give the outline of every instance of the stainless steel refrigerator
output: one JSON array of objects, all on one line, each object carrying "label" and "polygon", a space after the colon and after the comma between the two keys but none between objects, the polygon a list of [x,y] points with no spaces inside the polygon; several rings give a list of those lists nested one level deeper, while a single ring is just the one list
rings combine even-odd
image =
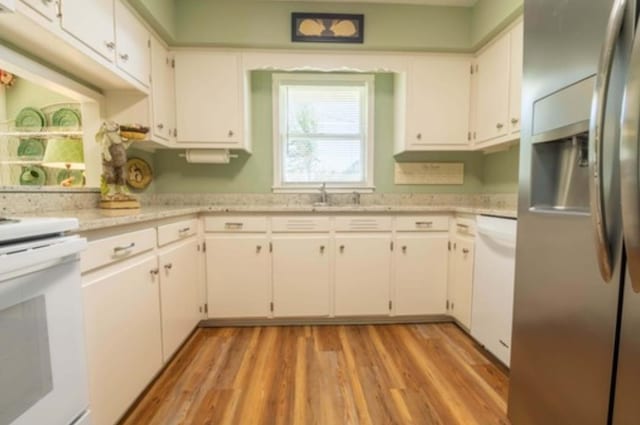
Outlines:
[{"label": "stainless steel refrigerator", "polygon": [[640,33],[638,29],[636,0],[524,0],[524,71],[521,140],[520,185],[510,392],[508,410],[513,425],[617,425],[640,424],[640,211],[638,139],[640,123]]}]

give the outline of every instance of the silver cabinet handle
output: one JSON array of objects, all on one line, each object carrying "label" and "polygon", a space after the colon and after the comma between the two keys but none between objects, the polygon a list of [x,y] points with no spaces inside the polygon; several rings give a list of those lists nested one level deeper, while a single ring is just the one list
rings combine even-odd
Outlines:
[{"label": "silver cabinet handle", "polygon": [[153,276],[157,276],[159,273],[159,269],[157,268],[150,270],[150,274]]},{"label": "silver cabinet handle", "polygon": [[633,291],[640,294],[640,177],[638,173],[640,162],[639,130],[640,124],[640,32],[637,32],[633,45],[623,100],[623,107],[620,152],[621,201],[622,213],[623,233],[626,251],[628,258],[627,264]]},{"label": "silver cabinet handle", "polygon": [[262,246],[261,245],[257,245],[256,248],[256,253],[258,253],[258,255],[261,251],[262,250]]},{"label": "silver cabinet handle", "polygon": [[164,126],[162,123],[158,123],[160,124],[157,124],[157,128],[161,130],[165,127]]},{"label": "silver cabinet handle", "polygon": [[418,221],[416,222],[415,223],[416,227],[420,228],[423,227],[429,228],[433,226],[433,222],[431,221]]},{"label": "silver cabinet handle", "polygon": [[518,118],[512,118],[511,120],[511,124],[515,125],[516,124],[520,121],[519,120]]},{"label": "silver cabinet handle", "polygon": [[509,348],[509,345],[505,342],[503,340],[499,339],[499,343],[506,348]]},{"label": "silver cabinet handle", "polygon": [[320,248],[320,253],[323,254],[324,254],[325,250],[325,246],[323,245],[321,245]]},{"label": "silver cabinet handle", "polygon": [[462,249],[463,254],[468,254],[470,252],[469,249],[465,248]]},{"label": "silver cabinet handle", "polygon": [[124,246],[117,246],[113,248],[113,251],[115,254],[120,253],[120,252],[129,250],[135,247],[135,242],[133,242],[129,244]]},{"label": "silver cabinet handle", "polygon": [[407,252],[407,246],[402,246],[402,252],[406,254]]},{"label": "silver cabinet handle", "polygon": [[126,54],[120,54],[119,57],[124,61],[128,61],[129,57],[129,55],[125,53]]},{"label": "silver cabinet handle", "polygon": [[164,265],[165,270],[167,271],[172,269],[172,263],[168,263]]},{"label": "silver cabinet handle", "polygon": [[589,130],[589,172],[590,206],[593,224],[595,229],[596,248],[599,268],[603,280],[608,283],[612,277],[612,256],[608,238],[604,208],[603,168],[602,155],[604,140],[604,126],[606,102],[609,86],[610,76],[613,63],[615,47],[621,31],[627,0],[614,0],[610,14],[605,37],[600,56],[592,100]]},{"label": "silver cabinet handle", "polygon": [[501,123],[497,123],[496,126],[497,129],[499,130],[503,128],[505,126]]},{"label": "silver cabinet handle", "polygon": [[344,245],[340,245],[339,249],[340,253],[344,253],[345,247]]},{"label": "silver cabinet handle", "polygon": [[243,223],[239,222],[226,222],[224,227],[229,230],[231,229],[238,230],[243,228]]},{"label": "silver cabinet handle", "polygon": [[105,41],[104,43],[106,47],[110,50],[116,49],[115,48],[115,42],[111,41]]},{"label": "silver cabinet handle", "polygon": [[179,229],[178,232],[180,236],[183,236],[189,232],[190,232],[191,228],[189,227],[184,227],[186,228]]},{"label": "silver cabinet handle", "polygon": [[228,136],[231,137],[233,137],[234,136],[234,132],[231,130],[228,131]]},{"label": "silver cabinet handle", "polygon": [[423,139],[422,138],[422,134],[420,133],[419,133],[416,135],[416,139],[419,140]]}]

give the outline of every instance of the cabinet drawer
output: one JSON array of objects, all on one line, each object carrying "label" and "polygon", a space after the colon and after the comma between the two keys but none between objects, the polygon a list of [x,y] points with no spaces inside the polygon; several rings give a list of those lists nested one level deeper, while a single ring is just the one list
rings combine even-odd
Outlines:
[{"label": "cabinet drawer", "polygon": [[449,231],[449,216],[403,216],[401,217],[396,217],[396,230],[400,232],[407,232]]},{"label": "cabinet drawer", "polygon": [[335,230],[342,232],[361,232],[392,231],[392,221],[391,217],[379,217],[357,216],[350,217],[336,217],[335,222]]},{"label": "cabinet drawer", "polygon": [[81,269],[83,273],[124,259],[130,258],[138,254],[154,249],[156,244],[156,230],[153,228],[138,231],[126,233],[93,241],[88,244],[88,249],[81,255]]},{"label": "cabinet drawer", "polygon": [[158,245],[163,246],[175,241],[197,234],[198,223],[197,219],[191,219],[189,220],[185,220],[174,223],[163,225],[158,227]]},{"label": "cabinet drawer", "polygon": [[205,232],[227,232],[231,233],[236,232],[267,232],[267,217],[235,216],[229,217],[205,217]]},{"label": "cabinet drawer", "polygon": [[329,232],[331,228],[331,225],[329,217],[305,217],[297,216],[295,217],[274,217],[272,220],[272,231],[279,233],[313,232]]},{"label": "cabinet drawer", "polygon": [[476,233],[476,225],[475,220],[471,219],[461,218],[456,218],[455,223],[454,229],[457,235],[465,235],[474,236]]}]

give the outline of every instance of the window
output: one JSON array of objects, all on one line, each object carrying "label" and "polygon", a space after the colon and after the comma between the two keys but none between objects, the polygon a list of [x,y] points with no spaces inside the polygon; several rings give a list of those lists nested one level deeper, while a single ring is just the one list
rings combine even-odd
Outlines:
[{"label": "window", "polygon": [[274,191],[301,191],[318,188],[323,182],[328,188],[348,190],[373,190],[373,90],[374,80],[372,75],[308,74],[274,74],[273,79],[274,115]]}]

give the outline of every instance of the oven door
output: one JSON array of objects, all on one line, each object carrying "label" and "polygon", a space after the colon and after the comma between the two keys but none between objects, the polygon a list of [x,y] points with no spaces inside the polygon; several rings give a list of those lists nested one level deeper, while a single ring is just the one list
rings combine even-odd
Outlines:
[{"label": "oven door", "polygon": [[86,364],[84,345],[81,287],[78,253],[86,246],[86,240],[76,237],[67,237],[0,248],[0,425],[16,425],[37,424],[68,425],[88,409],[88,398]]}]

